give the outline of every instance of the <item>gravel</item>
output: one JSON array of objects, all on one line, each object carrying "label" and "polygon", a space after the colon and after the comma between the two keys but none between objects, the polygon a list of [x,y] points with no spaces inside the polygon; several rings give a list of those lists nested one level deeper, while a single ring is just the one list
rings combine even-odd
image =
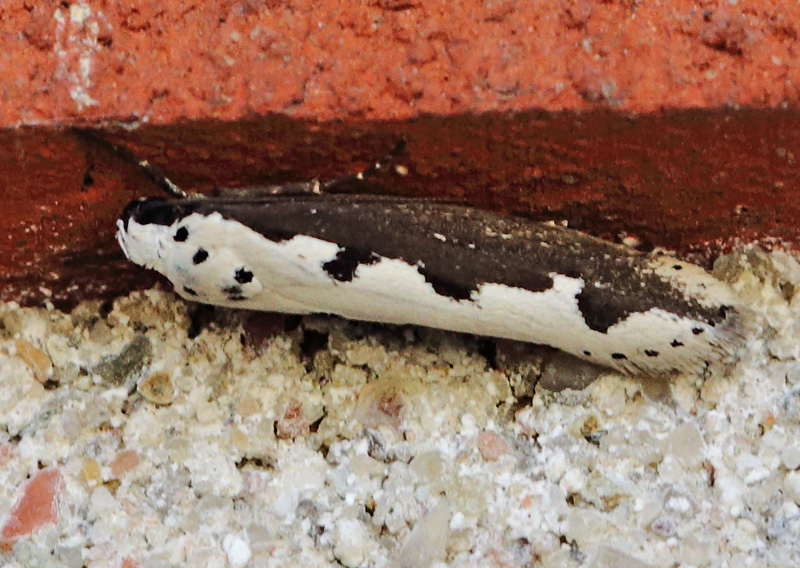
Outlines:
[{"label": "gravel", "polygon": [[[790,254],[751,249],[719,259],[715,273],[732,283],[749,309],[740,362],[725,375],[684,376],[665,381],[585,368],[560,356],[540,357],[533,348],[425,329],[384,327],[309,316],[255,342],[247,334],[249,316],[223,311],[190,340],[191,309],[171,293],[155,289],[119,298],[109,311],[90,301],[70,313],[0,304],[0,564],[7,567],[326,566],[543,566],[554,567],[793,566],[800,555],[800,293],[800,266]],[[31,526],[21,524],[33,507],[41,514]]]}]

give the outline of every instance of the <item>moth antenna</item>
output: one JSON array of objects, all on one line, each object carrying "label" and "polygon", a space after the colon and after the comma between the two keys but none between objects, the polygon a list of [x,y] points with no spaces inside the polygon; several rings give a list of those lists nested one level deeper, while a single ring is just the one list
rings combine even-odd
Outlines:
[{"label": "moth antenna", "polygon": [[184,191],[173,182],[158,168],[146,160],[140,160],[135,154],[125,147],[116,145],[97,135],[97,133],[91,130],[78,128],[73,128],[72,131],[80,138],[105,149],[119,156],[130,163],[137,165],[149,180],[151,181],[163,191],[169,195],[181,199],[188,198],[190,194]]},{"label": "moth antenna", "polygon": [[[266,186],[231,188],[218,188],[213,192],[213,196],[239,200],[258,199],[268,196],[283,195],[318,195],[328,192],[334,193],[341,186],[356,182],[360,182],[373,176],[397,160],[404,150],[406,145],[405,139],[401,139],[382,159],[356,174],[334,178],[326,181],[321,181],[317,178],[301,182],[292,182]],[[401,175],[406,175],[408,171],[406,167],[397,165],[395,170]]]},{"label": "moth antenna", "polygon": [[347,184],[355,181],[360,182],[376,175],[383,170],[396,161],[404,151],[406,146],[406,140],[402,137],[398,142],[381,160],[377,161],[363,170],[355,174],[346,176],[339,177],[323,182],[317,182],[314,187],[315,193],[322,193],[330,191],[338,186]]},{"label": "moth antenna", "polygon": [[145,174],[151,181],[168,194],[179,199],[189,198],[189,194],[183,190],[173,182],[158,168],[150,163],[146,160],[136,160],[136,162]]}]

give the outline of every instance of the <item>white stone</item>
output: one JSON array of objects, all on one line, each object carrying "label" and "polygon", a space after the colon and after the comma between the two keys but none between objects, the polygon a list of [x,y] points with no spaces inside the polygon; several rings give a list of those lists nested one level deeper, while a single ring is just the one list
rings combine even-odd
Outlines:
[{"label": "white stone", "polygon": [[611,525],[607,516],[594,509],[572,509],[567,516],[566,528],[563,533],[570,541],[574,540],[582,547],[594,543],[603,542],[608,539],[608,534],[611,529]]},{"label": "white stone", "polygon": [[733,531],[731,539],[728,542],[731,547],[744,551],[750,551],[758,546],[758,542],[755,525],[751,521],[742,518],[737,521],[735,530]]},{"label": "white stone", "polygon": [[781,452],[781,462],[787,470],[795,470],[800,468],[800,447],[796,446],[787,446]]},{"label": "white stone", "polygon": [[297,490],[286,490],[284,491],[278,491],[276,497],[271,503],[268,509],[270,513],[279,518],[283,519],[294,513],[297,507],[299,499]]},{"label": "white stone", "polygon": [[100,486],[92,492],[90,501],[94,510],[97,514],[113,509],[117,506],[116,500],[109,490],[104,486]]},{"label": "white stone", "polygon": [[223,549],[227,555],[229,565],[233,568],[242,568],[248,563],[252,555],[250,548],[246,541],[239,536],[234,534],[227,534],[223,540]]},{"label": "white stone", "polygon": [[784,487],[789,498],[793,500],[796,504],[800,505],[800,471],[792,471],[787,474],[784,480]]},{"label": "white stone", "polygon": [[666,441],[664,452],[673,455],[680,465],[687,469],[691,469],[700,466],[705,458],[705,443],[696,425],[691,422],[684,422],[672,430]]},{"label": "white stone", "polygon": [[442,498],[436,506],[424,517],[418,521],[405,541],[395,559],[395,565],[404,568],[420,568],[445,559],[445,548],[449,531],[450,508],[446,499]]},{"label": "white stone", "polygon": [[340,519],[336,523],[333,533],[333,539],[334,545],[333,552],[335,557],[340,563],[348,568],[354,568],[360,565],[364,561],[366,554],[367,535],[361,522],[353,519]]},{"label": "white stone", "polygon": [[559,484],[562,489],[568,494],[574,494],[579,493],[586,487],[586,476],[578,469],[573,467],[568,469],[567,470],[562,477]]},{"label": "white stone", "polygon": [[241,474],[237,469],[233,457],[224,453],[216,443],[200,443],[193,446],[191,456],[186,460],[185,464],[189,470],[193,487],[201,494],[207,493],[226,496],[235,496],[241,492],[243,485]]},{"label": "white stone", "polygon": [[656,499],[648,499],[641,504],[639,514],[639,524],[643,527],[649,527],[658,517],[661,513],[663,509],[662,503]]},{"label": "white stone", "polygon": [[63,337],[59,335],[50,335],[45,344],[47,352],[51,359],[54,366],[58,368],[63,368],[74,359],[73,349],[69,345],[68,341]]},{"label": "white stone", "polygon": [[210,401],[201,401],[197,408],[197,418],[200,423],[209,423],[217,421],[221,418],[221,412],[215,403]]},{"label": "white stone", "polygon": [[469,526],[466,522],[466,517],[461,511],[457,511],[452,514],[449,524],[450,531],[456,531],[463,530],[469,528]]},{"label": "white stone", "polygon": [[643,562],[638,559],[615,548],[607,546],[599,546],[588,565],[591,568],[651,568],[654,566]]},{"label": "white stone", "polygon": [[549,457],[545,465],[545,475],[547,479],[556,483],[563,477],[567,469],[568,463],[567,457],[561,450]]}]

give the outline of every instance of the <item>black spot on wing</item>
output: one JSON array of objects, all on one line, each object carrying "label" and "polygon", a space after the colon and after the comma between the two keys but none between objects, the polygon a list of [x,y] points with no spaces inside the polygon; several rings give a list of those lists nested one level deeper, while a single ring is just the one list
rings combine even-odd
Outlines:
[{"label": "black spot on wing", "polygon": [[[483,281],[468,276],[468,269],[461,265],[455,265],[455,273],[447,274],[443,266],[431,262],[428,266],[423,263],[417,263],[417,270],[432,287],[437,294],[457,300],[471,300],[472,293],[478,290],[480,284],[496,282],[492,280]],[[512,283],[502,282],[508,286],[535,293],[544,292],[553,288],[553,280],[549,275],[533,271],[520,276],[517,282]]]},{"label": "black spot on wing", "polygon": [[632,311],[625,304],[617,293],[607,288],[599,288],[592,285],[586,285],[576,296],[578,307],[588,327],[593,330],[602,333],[607,333],[609,328],[628,317]]},{"label": "black spot on wing", "polygon": [[185,242],[189,235],[187,227],[180,227],[176,232],[173,238],[177,242]]},{"label": "black spot on wing", "polygon": [[381,258],[371,252],[351,247],[340,248],[334,259],[323,264],[322,268],[334,279],[341,282],[349,282],[353,280],[357,268],[362,265],[370,265],[376,263]]},{"label": "black spot on wing", "polygon": [[202,248],[198,248],[192,259],[194,264],[196,265],[200,264],[208,259],[209,254],[206,250]]},{"label": "black spot on wing", "polygon": [[448,297],[459,301],[464,300],[470,300],[472,292],[476,290],[477,287],[467,286],[446,278],[440,277],[433,272],[424,267],[418,266],[416,270],[424,277],[425,281],[431,285],[436,293],[442,296]]},{"label": "black spot on wing", "polygon": [[674,340],[669,344],[674,348],[684,346],[684,344],[676,339],[672,339]]},{"label": "black spot on wing", "polygon": [[254,276],[252,272],[243,267],[238,269],[235,273],[234,279],[240,284],[246,284],[252,281]]},{"label": "black spot on wing", "polygon": [[[728,317],[730,311],[731,312],[735,313],[735,307],[728,305],[724,305],[718,308],[718,316],[723,320]],[[710,325],[714,325],[714,321],[710,321]]]},{"label": "black spot on wing", "polygon": [[698,335],[702,333],[703,333],[704,330],[702,328],[696,327],[694,328],[692,328],[692,332],[694,335]]},{"label": "black spot on wing", "polygon": [[183,290],[188,294],[193,296],[197,296],[198,294],[195,290],[187,286],[183,286]]},{"label": "black spot on wing", "polygon": [[222,288],[222,292],[227,296],[228,300],[233,301],[242,301],[246,299],[244,295],[241,287],[237,285],[233,285]]},{"label": "black spot on wing", "polygon": [[615,352],[611,354],[611,357],[616,360],[624,360],[628,358],[624,355],[624,354],[616,352]]},{"label": "black spot on wing", "polygon": [[659,352],[654,350],[648,349],[647,349],[643,352],[649,357],[657,357],[659,356]]}]

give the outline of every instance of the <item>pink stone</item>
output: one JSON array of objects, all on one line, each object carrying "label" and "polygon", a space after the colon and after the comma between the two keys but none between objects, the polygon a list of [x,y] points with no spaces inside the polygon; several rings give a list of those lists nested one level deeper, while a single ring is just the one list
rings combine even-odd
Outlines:
[{"label": "pink stone", "polygon": [[297,403],[292,403],[286,409],[282,417],[279,418],[277,424],[277,432],[279,438],[286,439],[293,439],[305,434],[309,431],[309,424],[304,415],[301,406]]},{"label": "pink stone", "polygon": [[385,424],[397,431],[401,429],[405,402],[405,394],[402,387],[393,378],[385,377],[364,386],[359,395],[354,418],[365,426],[375,428]]},{"label": "pink stone", "polygon": [[126,472],[136,467],[140,461],[138,454],[135,450],[126,450],[118,453],[110,465],[111,471],[113,478],[118,479]]},{"label": "pink stone", "polygon": [[0,550],[11,550],[18,539],[31,533],[48,523],[54,523],[58,517],[58,490],[61,477],[58,468],[48,468],[39,471],[23,488],[21,496],[12,509],[0,533]]},{"label": "pink stone", "polygon": [[4,465],[11,461],[15,454],[15,446],[10,443],[0,443],[0,466]]},{"label": "pink stone", "polygon": [[486,460],[494,461],[509,453],[510,448],[507,442],[495,432],[487,430],[480,433],[478,437],[478,447],[481,454]]}]

